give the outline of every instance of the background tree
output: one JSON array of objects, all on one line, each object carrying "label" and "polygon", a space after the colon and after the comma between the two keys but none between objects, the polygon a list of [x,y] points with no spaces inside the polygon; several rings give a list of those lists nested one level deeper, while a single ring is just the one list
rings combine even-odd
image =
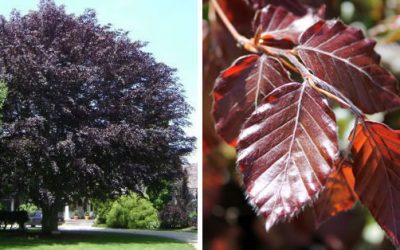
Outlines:
[{"label": "background tree", "polygon": [[161,223],[160,227],[165,228],[178,228],[185,227],[189,226],[191,222],[189,216],[194,210],[190,203],[194,198],[189,191],[188,184],[188,172],[185,168],[183,177],[178,182],[174,183],[171,198],[168,203],[165,204],[160,211],[160,215]]},{"label": "background tree", "polygon": [[0,138],[0,176],[18,192],[27,193],[34,203],[43,209],[43,231],[48,232],[57,229],[57,212],[69,201],[82,196],[100,198],[115,195],[127,190],[139,191],[150,183],[154,184],[163,179],[178,179],[182,173],[183,156],[191,152],[194,139],[186,136],[182,127],[189,124],[186,118],[191,109],[184,99],[181,86],[175,76],[176,70],[156,61],[151,55],[141,50],[146,43],[129,40],[126,32],[99,25],[94,10],[88,10],[80,16],[66,14],[63,6],[59,7],[52,1],[41,1],[38,11],[31,11],[25,17],[14,11],[8,20],[0,16],[0,78],[8,82],[9,93],[4,106],[4,129]]},{"label": "background tree", "polygon": [[172,199],[172,195],[173,189],[174,187],[172,182],[167,180],[163,180],[157,185],[151,185],[147,187],[146,192],[147,195],[154,206],[158,211],[162,210],[163,207]]},{"label": "background tree", "polygon": [[6,99],[7,93],[7,87],[5,83],[6,82],[0,82],[0,129],[1,131],[2,119],[2,111],[5,99]]},{"label": "background tree", "polygon": [[[3,117],[2,112],[4,103],[7,95],[7,86],[5,82],[4,81],[0,81],[0,134],[2,130],[3,121],[2,119]],[[9,185],[6,186],[2,176],[0,176],[0,183],[3,183],[1,188],[0,189],[0,197],[4,196],[2,195],[10,194],[11,190],[12,191],[9,186]],[[0,210],[2,210],[6,207],[4,205],[0,203]]]}]

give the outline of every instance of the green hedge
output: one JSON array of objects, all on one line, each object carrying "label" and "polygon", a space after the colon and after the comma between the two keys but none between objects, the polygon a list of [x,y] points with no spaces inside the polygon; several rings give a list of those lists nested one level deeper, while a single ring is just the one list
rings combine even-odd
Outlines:
[{"label": "green hedge", "polygon": [[160,224],[157,211],[149,200],[140,197],[134,193],[130,193],[130,194],[122,196],[112,203],[111,208],[106,217],[106,226],[114,228],[147,229],[153,229],[158,228]]}]

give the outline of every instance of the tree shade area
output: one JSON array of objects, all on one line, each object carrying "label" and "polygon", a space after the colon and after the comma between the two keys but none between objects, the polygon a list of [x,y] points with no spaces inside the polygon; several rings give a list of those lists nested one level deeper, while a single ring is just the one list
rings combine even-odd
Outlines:
[{"label": "tree shade area", "polygon": [[183,157],[192,151],[195,138],[187,137],[182,128],[188,124],[187,117],[191,109],[184,99],[182,87],[175,75],[176,70],[156,61],[151,55],[142,50],[146,43],[129,39],[126,32],[99,25],[94,10],[88,10],[80,16],[66,13],[64,8],[49,0],[41,0],[38,11],[32,11],[23,16],[14,10],[8,20],[0,15],[0,79],[7,83],[8,93],[3,108],[3,126],[0,136],[0,194],[24,195],[43,210],[43,232],[50,232],[57,229],[57,213],[67,203],[79,197],[100,198],[112,197],[130,190],[141,193],[145,187],[159,183],[165,179],[174,180],[182,176]]}]

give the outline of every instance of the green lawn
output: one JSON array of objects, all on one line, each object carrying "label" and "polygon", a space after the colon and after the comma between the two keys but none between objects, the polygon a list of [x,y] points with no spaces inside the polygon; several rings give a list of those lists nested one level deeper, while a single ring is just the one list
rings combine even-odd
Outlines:
[{"label": "green lawn", "polygon": [[[195,227],[185,227],[187,228],[171,229],[155,229],[155,231],[167,231],[180,232],[184,232],[197,233],[197,228]],[[94,224],[94,227],[105,228],[107,228],[107,225],[105,224]]]},{"label": "green lawn", "polygon": [[197,228],[195,227],[185,227],[187,228],[171,229],[157,229],[160,231],[169,231],[180,232],[184,232],[197,233]]},{"label": "green lawn", "polygon": [[23,233],[9,232],[0,232],[0,249],[21,250],[31,249],[36,250],[118,250],[129,250],[133,249],[148,250],[162,250],[166,249],[173,250],[192,250],[195,248],[187,243],[180,242],[170,239],[141,236],[126,235],[107,233],[83,233],[79,234],[75,233],[62,233],[62,234],[49,237],[36,232]]}]

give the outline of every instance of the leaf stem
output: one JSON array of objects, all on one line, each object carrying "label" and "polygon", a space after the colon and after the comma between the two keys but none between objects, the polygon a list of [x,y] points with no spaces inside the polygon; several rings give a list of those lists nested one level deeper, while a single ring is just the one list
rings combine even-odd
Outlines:
[{"label": "leaf stem", "polygon": [[350,105],[341,99],[327,91],[317,86],[313,79],[314,78],[310,75],[306,76],[305,77],[311,86],[319,92],[336,101],[350,109],[351,107]]},{"label": "leaf stem", "polygon": [[353,112],[355,116],[360,118],[365,119],[365,114],[357,107],[346,97],[339,91],[333,86],[327,83],[318,77],[314,75],[298,60],[296,56],[284,50],[281,55],[287,58],[295,67],[299,69],[300,73],[304,79],[307,79],[307,82],[315,89],[319,92],[325,95],[329,98],[334,100]]},{"label": "leaf stem", "polygon": [[281,60],[280,60],[283,64],[285,67],[294,72],[298,74],[300,74],[300,71],[290,63],[287,61],[283,59]]}]

